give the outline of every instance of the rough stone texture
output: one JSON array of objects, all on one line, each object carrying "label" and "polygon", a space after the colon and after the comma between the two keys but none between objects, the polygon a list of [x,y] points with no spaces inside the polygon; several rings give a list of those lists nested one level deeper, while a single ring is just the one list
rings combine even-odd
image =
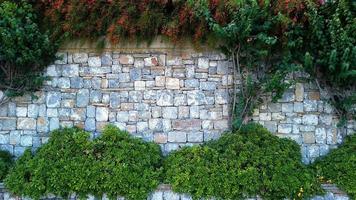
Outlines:
[{"label": "rough stone texture", "polygon": [[[356,130],[355,122],[350,120],[344,128],[338,128],[337,126],[339,119],[333,111],[332,106],[328,104],[326,100],[327,96],[321,96],[323,92],[318,90],[316,86],[311,83],[303,83],[299,82],[293,87],[286,91],[282,99],[276,103],[272,103],[267,100],[259,108],[254,111],[253,120],[263,125],[278,136],[294,140],[301,145],[302,159],[304,163],[311,163],[318,157],[327,154],[329,150],[337,147],[337,145],[341,143],[345,135],[353,134]],[[297,74],[293,74],[292,77],[297,78],[301,76]]]},{"label": "rough stone texture", "polygon": [[[181,194],[173,192],[169,185],[162,184],[146,198],[149,200],[192,200],[193,198],[187,194]],[[311,198],[311,200],[351,200],[345,193],[339,190],[335,185],[329,184],[323,184],[322,186],[326,192],[323,196],[316,196]],[[11,195],[5,188],[3,184],[0,184],[0,199],[5,200],[30,200],[27,198],[22,198],[15,196]],[[246,198],[246,200],[263,200],[259,197],[253,197],[251,198]],[[52,197],[42,198],[40,199],[46,200],[61,199]],[[73,195],[68,200],[76,200],[79,198]],[[93,196],[89,196],[86,200],[92,200],[97,199]],[[100,199],[107,200],[109,199],[105,195]],[[117,200],[124,200],[126,199],[118,196]],[[208,200],[215,200],[214,199],[205,199]]]},{"label": "rough stone texture", "polygon": [[[141,50],[130,49],[121,51],[112,50],[97,54],[95,49],[81,49],[58,52],[60,59],[49,65],[45,71],[52,79],[47,81],[42,91],[38,93],[39,98],[31,100],[28,96],[19,98],[0,108],[0,147],[9,149],[18,155],[27,147],[37,148],[48,139],[48,132],[61,127],[67,127],[78,126],[93,132],[100,132],[106,124],[111,123],[122,129],[125,129],[134,135],[161,144],[164,154],[188,144],[201,144],[204,140],[204,134],[222,132],[229,128],[229,107],[228,103],[229,91],[232,87],[232,82],[226,82],[226,76],[232,71],[226,58],[216,53],[197,53],[188,48],[185,52],[179,52],[153,49]],[[31,135],[22,136],[24,131],[32,131]]]},{"label": "rough stone texture", "polygon": [[[231,64],[223,55],[214,52],[198,53],[185,48],[181,51],[174,51],[167,49],[128,49],[112,50],[99,54],[93,49],[82,49],[59,52],[60,59],[47,67],[45,73],[51,78],[40,92],[36,93],[39,98],[31,100],[30,96],[21,97],[0,107],[0,147],[8,150],[19,156],[26,146],[36,148],[48,139],[48,132],[61,127],[79,126],[89,131],[100,132],[105,124],[111,123],[141,138],[159,143],[165,153],[183,146],[197,144],[217,138],[230,127],[229,118],[233,78]],[[355,122],[349,122],[345,129],[336,128],[338,121],[332,106],[325,102],[325,98],[313,83],[298,83],[287,91],[277,103],[265,103],[254,111],[252,119],[263,125],[277,136],[291,138],[301,145],[302,159],[305,163],[310,163],[317,157],[325,154],[331,149],[341,143],[344,136],[355,131]],[[23,138],[21,133],[32,131],[32,133]],[[292,78],[297,78],[301,75],[293,74]]]}]

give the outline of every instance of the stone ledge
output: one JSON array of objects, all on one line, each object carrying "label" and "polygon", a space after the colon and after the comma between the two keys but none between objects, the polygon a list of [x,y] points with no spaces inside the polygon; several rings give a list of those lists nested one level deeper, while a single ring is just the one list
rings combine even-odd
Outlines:
[{"label": "stone ledge", "polygon": [[[178,194],[173,192],[170,185],[166,184],[162,184],[158,186],[158,188],[146,199],[149,200],[192,200],[192,198],[185,194]],[[338,189],[335,185],[331,184],[322,184],[322,186],[325,190],[326,194],[323,196],[316,196],[312,198],[310,199],[312,200],[348,200],[350,199],[345,192],[342,191]],[[3,183],[0,183],[0,199],[7,200],[29,200],[26,198],[12,197],[6,190]],[[248,198],[248,200],[263,200],[259,197],[254,197],[252,198]],[[58,199],[60,198],[51,197],[47,198],[43,198],[43,199],[48,200]],[[88,200],[94,200],[95,198],[93,197],[89,197]],[[71,200],[76,200],[77,198],[72,196]],[[123,198],[118,198],[118,200],[123,200]],[[108,199],[106,198],[102,198],[106,200]]]}]

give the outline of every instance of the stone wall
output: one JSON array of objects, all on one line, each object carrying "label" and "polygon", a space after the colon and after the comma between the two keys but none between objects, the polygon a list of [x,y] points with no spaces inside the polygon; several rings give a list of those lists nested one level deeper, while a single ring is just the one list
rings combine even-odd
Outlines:
[{"label": "stone wall", "polygon": [[[328,153],[330,149],[335,148],[341,143],[346,135],[353,134],[356,130],[356,126],[355,121],[349,121],[342,128],[338,128],[339,119],[332,105],[327,102],[328,96],[326,92],[319,89],[315,83],[311,82],[298,82],[286,91],[281,99],[276,103],[272,103],[270,96],[265,98],[265,103],[253,112],[253,120],[258,122],[263,125],[273,133],[280,137],[288,138],[292,139],[301,145],[302,159],[304,163],[309,163],[314,161],[317,157],[322,156]],[[308,74],[296,73],[287,79],[300,80],[304,78],[308,78]]]},{"label": "stone wall", "polygon": [[[45,72],[52,80],[47,81],[42,90],[36,93],[38,99],[33,99],[29,96],[20,97],[9,103],[0,107],[0,148],[8,150],[18,156],[28,147],[36,148],[48,140],[48,132],[61,127],[78,126],[92,132],[96,136],[105,125],[110,123],[127,130],[134,135],[160,144],[165,153],[187,145],[200,144],[205,141],[218,138],[224,131],[229,129],[229,99],[233,81],[231,64],[227,60],[224,55],[211,51],[199,53],[189,46],[174,47],[160,43],[145,48],[137,47],[124,47],[105,48],[100,54],[96,52],[95,48],[85,45],[81,46],[72,45],[62,49],[58,54],[61,58],[52,65],[48,66]],[[338,120],[332,107],[323,100],[323,96],[314,84],[306,83],[298,83],[289,89],[278,103],[270,103],[270,97],[266,97],[266,103],[256,109],[253,115],[253,120],[262,124],[278,136],[291,138],[301,145],[304,163],[309,163],[319,156],[325,154],[340,143],[345,135],[353,133],[355,127],[354,122],[350,122],[347,129],[337,129]],[[305,75],[293,74],[297,77],[288,77],[294,79]]]},{"label": "stone wall", "polygon": [[[160,185],[155,191],[151,193],[147,199],[148,200],[191,200],[193,199],[189,195],[183,194],[174,193],[171,189],[169,185]],[[325,189],[325,194],[322,196],[316,196],[310,199],[313,200],[349,200],[350,198],[343,192],[338,189],[335,185],[328,184],[324,184],[321,186]],[[0,200],[29,200],[27,199],[14,196],[9,193],[1,183],[0,186]],[[46,197],[48,198],[43,198],[43,200],[60,200],[59,198],[53,197]],[[261,198],[257,197],[253,198],[249,198],[245,200],[261,200]],[[80,199],[73,195],[73,197],[68,199],[71,200],[75,200]],[[88,198],[86,199],[88,200],[93,200],[97,199],[92,196]],[[102,199],[104,200],[108,200],[109,199],[104,196]],[[124,200],[124,198],[117,198],[117,200]]]},{"label": "stone wall", "polygon": [[0,148],[8,150],[18,156],[28,147],[37,147],[48,140],[48,132],[61,127],[79,126],[98,135],[103,127],[110,123],[127,130],[134,135],[160,144],[165,153],[186,145],[200,144],[205,141],[218,138],[220,134],[229,128],[229,121],[228,90],[232,83],[232,78],[228,62],[222,54],[213,52],[207,53],[196,53],[191,48],[178,50],[173,48],[159,49],[152,48],[144,49],[135,48],[119,49],[104,49],[104,53],[97,53],[95,48],[68,48],[61,50],[57,55],[62,57],[44,71],[52,79],[47,81],[43,90],[37,93],[38,99],[33,99],[29,96],[20,97],[0,108]]}]

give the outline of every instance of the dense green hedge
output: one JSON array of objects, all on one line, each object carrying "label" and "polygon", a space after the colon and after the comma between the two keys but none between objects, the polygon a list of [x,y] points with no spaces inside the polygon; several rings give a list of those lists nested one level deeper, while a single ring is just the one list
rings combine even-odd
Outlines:
[{"label": "dense green hedge", "polygon": [[13,157],[8,151],[0,150],[0,181],[2,181],[8,173],[13,164]]},{"label": "dense green hedge", "polygon": [[356,199],[356,135],[346,137],[346,138],[343,144],[338,148],[333,150],[328,154],[324,157],[318,159],[312,166],[316,171],[322,182],[329,182],[337,184],[340,188],[345,191],[354,199]]},{"label": "dense green hedge", "polygon": [[281,139],[273,135],[260,125],[251,124],[244,127],[238,133],[229,133],[222,136],[219,140],[210,142],[202,146],[188,147],[170,154],[165,162],[165,168],[166,182],[170,184],[175,192],[191,194],[195,199],[215,197],[225,199],[241,199],[248,197],[259,195],[264,199],[304,198],[321,191],[320,186],[314,173],[301,163],[300,147],[294,142],[288,139]]},{"label": "dense green hedge", "polygon": [[27,92],[33,92],[41,87],[45,79],[42,74],[44,67],[55,59],[55,54],[57,50],[57,45],[51,42],[48,33],[40,31],[38,23],[38,18],[31,5],[23,1],[15,2],[17,1],[0,1],[0,89],[9,97],[20,95],[22,95]]},{"label": "dense green hedge", "polygon": [[69,195],[75,193],[81,197],[84,197],[90,194],[97,196],[102,196],[105,192],[111,199],[121,195],[129,199],[146,199],[148,194],[159,185],[160,169],[162,156],[160,148],[157,144],[151,143],[147,143],[139,139],[133,138],[126,132],[120,130],[112,126],[106,127],[101,136],[93,140],[90,140],[90,134],[77,128],[71,129],[65,129],[54,131],[48,143],[42,146],[38,151],[33,154],[28,150],[19,158],[14,168],[7,177],[5,181],[5,185],[12,193],[37,199],[45,195],[52,194],[66,198]]}]

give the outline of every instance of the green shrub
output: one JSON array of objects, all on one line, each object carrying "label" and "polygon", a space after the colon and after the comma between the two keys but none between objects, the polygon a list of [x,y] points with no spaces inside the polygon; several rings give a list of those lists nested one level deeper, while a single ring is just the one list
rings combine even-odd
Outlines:
[{"label": "green shrub", "polygon": [[356,199],[356,135],[352,135],[354,136],[349,136],[345,138],[345,142],[339,148],[332,150],[329,154],[324,157],[318,159],[312,166],[316,171],[317,174],[322,182],[329,182],[337,184],[340,188],[347,192],[353,199]]},{"label": "green shrub", "polygon": [[172,185],[173,190],[177,192],[191,194],[195,199],[215,197],[225,199],[241,199],[248,197],[259,195],[264,199],[304,198],[321,191],[321,190],[315,175],[301,163],[300,147],[294,142],[288,139],[281,139],[273,135],[260,125],[251,124],[244,127],[238,133],[228,133],[223,135],[219,140],[210,142],[202,146],[188,147],[170,154],[164,164],[165,168],[166,182]]},{"label": "green shrub", "polygon": [[67,197],[71,194],[75,193],[80,197],[85,197],[90,194],[101,197],[104,193],[113,199],[117,196],[123,196],[129,199],[146,199],[149,192],[156,188],[159,183],[161,159],[162,159],[160,148],[157,144],[147,143],[139,139],[133,138],[126,132],[120,130],[112,126],[106,127],[101,136],[93,140],[90,140],[90,134],[77,128],[69,129],[68,128],[52,132],[49,142],[41,147],[34,155],[29,149],[19,158],[14,168],[5,181],[5,185],[12,193],[37,199],[43,196],[51,194],[62,197]]},{"label": "green shrub", "polygon": [[25,1],[18,1],[18,4],[13,1],[1,1],[0,4],[0,90],[4,90],[7,96],[14,96],[21,95],[27,92],[31,92],[37,90],[42,84],[45,79],[41,74],[44,67],[52,61],[54,60],[57,46],[51,42],[47,33],[41,32],[37,24],[37,18],[30,4]]},{"label": "green shrub", "polygon": [[13,162],[13,156],[7,151],[0,150],[0,181],[2,181],[5,177],[12,166]]}]

